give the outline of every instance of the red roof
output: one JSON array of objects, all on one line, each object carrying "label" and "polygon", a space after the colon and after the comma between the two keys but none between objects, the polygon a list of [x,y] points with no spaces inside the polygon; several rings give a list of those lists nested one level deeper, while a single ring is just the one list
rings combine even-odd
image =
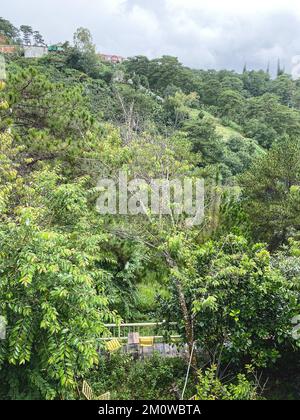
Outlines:
[{"label": "red roof", "polygon": [[114,63],[119,63],[124,61],[125,59],[124,57],[116,55],[103,54],[99,54],[99,55],[103,60]]},{"label": "red roof", "polygon": [[16,50],[16,46],[10,45],[0,45],[0,53],[14,53]]}]

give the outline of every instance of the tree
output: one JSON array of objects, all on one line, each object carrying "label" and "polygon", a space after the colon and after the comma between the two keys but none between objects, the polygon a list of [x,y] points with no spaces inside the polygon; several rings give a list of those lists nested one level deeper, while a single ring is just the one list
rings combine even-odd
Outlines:
[{"label": "tree", "polygon": [[222,89],[221,83],[218,77],[217,76],[216,72],[212,71],[211,72],[210,72],[204,77],[200,84],[200,95],[202,100],[204,104],[211,105],[217,105],[219,96],[220,96]]},{"label": "tree", "polygon": [[233,75],[226,75],[223,79],[221,83],[222,89],[225,90],[231,90],[236,91],[240,93],[244,92],[243,91],[244,86],[242,81],[240,77]]},{"label": "tree", "polygon": [[222,161],[230,170],[233,175],[237,175],[242,173],[246,171],[254,159],[261,153],[262,153],[260,149],[257,145],[255,141],[244,138],[240,136],[232,136],[227,140]]},{"label": "tree", "polygon": [[[190,318],[193,324],[193,335],[198,347],[203,349],[210,358],[211,363],[221,360],[220,370],[229,363],[240,368],[246,363],[250,363],[254,366],[262,367],[269,366],[279,358],[283,346],[293,346],[293,340],[289,340],[291,328],[291,319],[297,312],[297,293],[291,289],[289,284],[276,270],[272,270],[269,253],[262,244],[249,245],[245,238],[229,235],[217,241],[208,241],[201,246],[181,238],[174,242],[172,250],[177,253],[176,261],[180,261],[180,269],[183,292],[186,298]],[[178,298],[171,287],[171,298],[161,300],[160,314],[170,321],[178,318]]]},{"label": "tree", "polygon": [[[196,400],[260,400],[260,394],[264,390],[257,379],[254,374],[254,381],[253,379],[249,381],[246,375],[240,373],[233,379],[225,381],[218,377],[218,369],[215,364],[204,372],[202,371],[199,372],[199,382],[197,386],[197,391]],[[247,370],[248,375],[253,373],[250,365]]]},{"label": "tree", "polygon": [[[8,82],[7,93],[15,124],[21,129],[26,130],[30,129],[33,134],[34,129],[39,130],[48,129],[52,135],[64,138],[76,136],[82,137],[87,130],[93,125],[94,121],[92,116],[89,111],[87,102],[82,93],[84,88],[79,85],[71,87],[66,87],[62,84],[56,84],[51,82],[47,76],[33,67],[29,67],[24,70],[17,66],[14,69],[14,75],[10,74]],[[9,110],[7,115],[11,115]]]},{"label": "tree", "polygon": [[180,72],[182,66],[176,57],[166,56],[151,61],[148,78],[150,87],[154,90],[163,93],[163,92],[167,86],[173,83],[176,86],[178,86],[177,82]]},{"label": "tree", "polygon": [[242,78],[244,85],[245,90],[248,91],[251,96],[260,96],[264,94],[268,91],[270,83],[270,75],[264,71],[260,70],[261,71],[248,71],[244,73],[243,72]]},{"label": "tree", "polygon": [[21,25],[20,28],[20,30],[23,36],[23,41],[26,46],[31,45],[32,40],[31,39],[33,35],[33,30],[31,26],[25,25]]},{"label": "tree", "polygon": [[[81,27],[74,33],[74,48],[68,48],[67,54],[66,65],[69,67],[76,69],[85,73],[91,77],[95,79],[101,78],[101,73],[103,70],[103,64],[101,61],[99,56],[97,56],[95,46],[93,42],[92,36],[89,30]],[[109,73],[108,65],[106,67],[106,72]],[[110,78],[111,80],[111,73]]]},{"label": "tree", "polygon": [[298,236],[295,238],[289,238],[288,243],[280,248],[272,257],[272,263],[275,267],[279,269],[283,276],[292,284],[297,288],[298,280],[299,282],[300,262],[300,244]]},{"label": "tree", "polygon": [[223,90],[218,99],[218,104],[220,115],[224,117],[227,117],[233,120],[238,121],[241,114],[242,114],[245,101],[241,94],[234,90]]},{"label": "tree", "polygon": [[66,56],[66,66],[69,68],[75,69],[89,76],[94,79],[99,79],[103,78],[109,81],[112,79],[112,69],[107,65],[101,62],[99,58],[94,52],[83,52],[76,48],[68,48]]},{"label": "tree", "polygon": [[149,74],[149,71],[150,61],[147,57],[143,56],[136,56],[128,59],[124,64],[125,67],[129,75],[132,76],[135,74],[148,78]]},{"label": "tree", "polygon": [[267,241],[272,249],[286,241],[292,229],[299,229],[300,225],[299,212],[299,206],[300,164],[298,159],[300,151],[300,144],[298,139],[284,138],[274,145],[267,154],[261,156],[255,160],[249,170],[242,176],[241,181],[243,188],[244,205],[247,212],[253,225],[253,230],[254,234],[257,239]]},{"label": "tree", "polygon": [[[107,241],[98,222],[91,219],[93,213],[89,209],[84,181],[74,184],[59,184],[62,180],[55,172],[45,169],[40,172],[36,171],[29,179],[18,177],[15,181],[15,188],[11,193],[18,195],[19,203],[18,209],[11,207],[3,213],[0,233],[2,248],[0,260],[1,279],[0,286],[0,313],[7,321],[8,330],[6,340],[0,342],[0,363],[1,391],[11,398],[74,398],[77,380],[86,374],[98,361],[98,353],[99,339],[105,331],[104,322],[110,320],[117,321],[115,314],[108,309],[108,301],[105,292],[105,279],[109,280],[109,275],[99,267],[103,262],[100,249],[102,241]],[[34,192],[30,186],[30,178],[35,184]],[[30,203],[32,207],[27,206],[28,194],[31,195]],[[42,201],[45,205],[44,210],[39,206]],[[98,257],[94,258],[96,248]]]},{"label": "tree", "polygon": [[149,94],[143,89],[139,89],[137,90],[125,84],[116,84],[113,89],[114,95],[117,99],[117,104],[114,110],[115,114],[114,118],[122,124],[121,131],[124,142],[126,145],[131,140],[133,135],[143,132],[154,120],[159,123],[161,118],[162,106]]},{"label": "tree", "polygon": [[[189,274],[181,262],[181,251],[177,255],[173,248],[182,244],[187,231],[185,214],[179,215],[162,215],[153,214],[149,208],[146,213],[137,215],[134,224],[125,216],[116,217],[107,216],[107,223],[124,244],[129,243],[142,243],[151,254],[151,262],[160,261],[166,271],[169,283],[174,287],[181,316],[181,323],[188,345],[191,356],[194,343],[193,325],[184,291],[184,284]],[[114,164],[104,165],[105,169],[102,177],[109,175],[112,179],[117,179],[121,166],[128,174],[128,180],[139,178],[148,184],[151,190],[151,180],[156,179],[168,180],[175,179],[183,180],[188,170],[192,176],[194,167],[193,162],[197,162],[197,157],[191,153],[189,145],[182,136],[178,135],[171,137],[154,136],[145,132],[142,136],[133,138],[130,143],[126,145],[126,149],[121,153],[119,148],[115,152],[116,160]],[[194,353],[193,358],[194,372],[198,367]],[[189,249],[183,248],[185,259],[189,254]],[[106,147],[112,157],[111,147],[116,148],[112,145]],[[142,210],[143,202],[139,201]],[[121,160],[122,155],[125,160]]]},{"label": "tree", "polygon": [[187,139],[191,142],[192,146],[192,150],[196,153],[200,153],[202,157],[203,161],[202,165],[213,164],[220,162],[222,158],[224,151],[224,145],[221,138],[216,131],[216,125],[213,120],[208,117],[203,117],[200,113],[197,119],[193,119],[187,120],[184,124],[183,129],[187,134]]},{"label": "tree", "polygon": [[184,121],[188,119],[190,112],[190,108],[197,103],[198,97],[197,93],[191,93],[187,95],[180,91],[179,91],[173,96],[167,97],[164,103],[164,107],[166,116],[166,122],[173,126],[175,128],[179,128]]},{"label": "tree", "polygon": [[280,74],[272,83],[272,87],[271,85],[270,91],[276,95],[280,98],[281,103],[287,106],[291,106],[292,104],[292,100],[295,93],[295,85],[293,81],[289,75],[285,74]]},{"label": "tree", "polygon": [[283,68],[281,68],[281,64],[280,59],[278,59],[277,68],[277,75],[278,77],[284,75],[285,71],[285,69]]},{"label": "tree", "polygon": [[255,118],[251,118],[245,122],[244,127],[245,134],[248,138],[255,139],[259,145],[268,150],[272,145],[278,138],[278,134],[275,129],[271,127],[264,122],[260,120]]},{"label": "tree", "polygon": [[12,23],[5,19],[1,17],[0,18],[0,34],[5,36],[8,40],[9,43],[18,43],[19,39],[19,31]]},{"label": "tree", "polygon": [[287,134],[294,137],[300,134],[299,112],[281,104],[278,97],[273,94],[267,93],[262,96],[248,99],[245,105],[244,112],[242,116],[243,124],[246,125],[250,120],[255,119],[260,121],[276,131],[277,135],[279,136]]},{"label": "tree", "polygon": [[94,46],[92,37],[91,33],[88,29],[81,27],[79,28],[78,28],[74,34],[74,45],[80,52],[85,53],[95,53],[95,46]]},{"label": "tree", "polygon": [[190,69],[183,67],[176,57],[166,56],[152,60],[150,60],[146,57],[142,56],[136,56],[126,61],[124,65],[131,79],[137,75],[139,77],[143,76],[144,83],[149,86],[150,89],[160,95],[163,95],[168,86],[174,86],[178,89],[187,94],[197,90],[198,85],[193,73]]},{"label": "tree", "polygon": [[42,36],[39,31],[34,31],[33,33],[33,37],[35,45],[40,46],[44,46],[45,44],[45,42]]}]

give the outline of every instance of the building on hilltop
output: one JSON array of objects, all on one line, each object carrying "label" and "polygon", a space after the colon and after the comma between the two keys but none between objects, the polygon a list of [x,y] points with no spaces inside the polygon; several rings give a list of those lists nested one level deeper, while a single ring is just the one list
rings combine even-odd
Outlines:
[{"label": "building on hilltop", "polygon": [[5,54],[10,54],[16,52],[17,47],[14,45],[10,45],[8,41],[7,37],[2,34],[0,34],[0,53]]},{"label": "building on hilltop", "polygon": [[65,51],[64,44],[60,43],[56,44],[55,44],[48,46],[48,51],[51,52],[60,53]]},{"label": "building on hilltop", "polygon": [[48,48],[49,47],[40,45],[41,46],[35,45],[15,45],[9,44],[9,42],[7,38],[2,34],[0,34],[0,54],[11,54],[15,53],[19,51],[24,53],[25,58],[38,58],[42,57],[48,53]]},{"label": "building on hilltop", "polygon": [[33,46],[24,46],[24,54],[25,58],[40,58],[48,54],[48,47],[46,46],[37,46],[31,45]]},{"label": "building on hilltop", "polygon": [[104,54],[100,53],[99,55],[102,60],[108,62],[112,64],[118,64],[124,62],[126,60],[125,58],[121,56],[115,55]]},{"label": "building on hilltop", "polygon": [[13,45],[0,45],[0,53],[5,54],[12,54],[16,52],[17,51],[17,47]]}]

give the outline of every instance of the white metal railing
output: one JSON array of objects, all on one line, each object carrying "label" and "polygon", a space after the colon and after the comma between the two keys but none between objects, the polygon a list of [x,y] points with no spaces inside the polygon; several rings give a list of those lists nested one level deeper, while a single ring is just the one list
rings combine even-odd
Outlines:
[{"label": "white metal railing", "polygon": [[138,333],[142,338],[148,337],[152,337],[156,339],[163,339],[164,337],[160,333],[165,325],[171,326],[172,328],[170,335],[172,339],[178,339],[182,336],[176,334],[176,329],[177,323],[175,322],[170,323],[160,322],[157,323],[153,322],[146,323],[133,323],[111,324],[105,324],[105,327],[109,330],[109,335],[100,339],[105,340],[118,339],[123,341],[127,341],[129,333]]}]

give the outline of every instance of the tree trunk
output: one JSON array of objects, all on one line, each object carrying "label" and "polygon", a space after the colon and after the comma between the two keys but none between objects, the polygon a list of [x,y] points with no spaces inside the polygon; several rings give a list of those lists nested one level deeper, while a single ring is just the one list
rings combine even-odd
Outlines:
[{"label": "tree trunk", "polygon": [[[186,301],[182,286],[179,280],[175,278],[174,282],[178,293],[179,302],[184,321],[186,337],[189,351],[189,361],[191,358],[191,366],[195,374],[197,371],[197,360],[196,353],[194,349],[194,343],[195,339],[194,334],[194,329],[193,322],[190,316],[186,302]],[[192,359],[191,357],[192,354]]]},{"label": "tree trunk", "polygon": [[[186,301],[185,296],[181,282],[177,278],[173,278],[173,281],[177,290],[180,307],[183,317],[185,328],[185,333],[188,345],[189,355],[188,359],[191,360],[191,365],[193,374],[197,374],[198,367],[197,366],[197,360],[196,353],[194,347],[194,343],[195,339],[194,334],[194,328],[193,321],[190,315]],[[168,264],[170,268],[174,269],[178,269],[176,264],[170,256],[166,254],[166,259]]]}]

